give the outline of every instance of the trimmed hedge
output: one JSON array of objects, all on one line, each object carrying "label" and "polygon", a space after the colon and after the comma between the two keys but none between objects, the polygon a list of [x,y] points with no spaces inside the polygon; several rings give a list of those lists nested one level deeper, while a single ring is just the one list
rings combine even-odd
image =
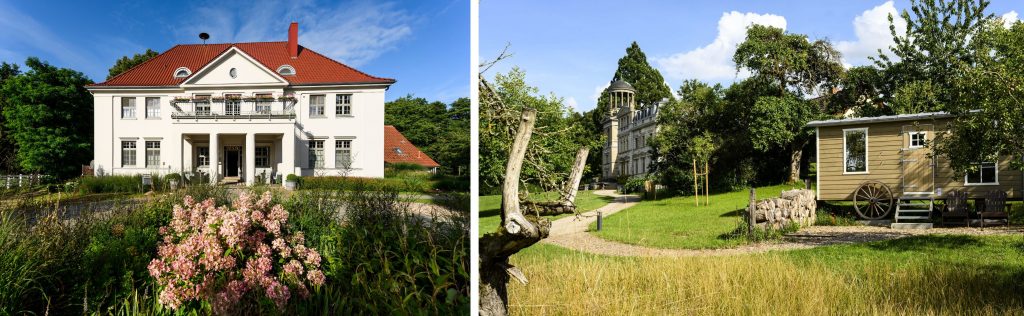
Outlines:
[{"label": "trimmed hedge", "polygon": [[128,176],[120,175],[113,175],[111,176],[105,176],[97,177],[89,176],[80,178],[77,188],[80,193],[143,193],[152,190],[155,186],[155,191],[164,191],[168,189],[167,182],[162,176],[157,175],[153,175],[153,187],[147,186],[143,188],[141,175]]},{"label": "trimmed hedge", "polygon": [[371,191],[380,191],[393,190],[401,192],[431,192],[432,188],[430,183],[424,179],[418,178],[371,178],[351,177],[329,176],[318,176],[314,177],[301,177],[299,184],[299,189],[310,190],[348,190]]}]

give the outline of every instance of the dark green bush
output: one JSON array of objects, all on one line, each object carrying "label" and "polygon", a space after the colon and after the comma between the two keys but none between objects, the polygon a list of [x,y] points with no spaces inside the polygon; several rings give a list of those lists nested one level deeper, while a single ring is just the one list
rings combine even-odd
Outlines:
[{"label": "dark green bush", "polygon": [[392,164],[387,164],[386,169],[387,170],[389,169],[395,171],[423,171],[427,169],[421,165],[410,163],[394,163]]},{"label": "dark green bush", "polygon": [[459,177],[450,175],[436,174],[431,178],[435,181],[434,188],[438,190],[449,192],[469,192],[470,188],[470,179],[467,177]]},{"label": "dark green bush", "polygon": [[629,178],[622,186],[622,193],[641,193],[645,192],[645,183],[648,179],[645,177],[639,176],[635,176]]}]

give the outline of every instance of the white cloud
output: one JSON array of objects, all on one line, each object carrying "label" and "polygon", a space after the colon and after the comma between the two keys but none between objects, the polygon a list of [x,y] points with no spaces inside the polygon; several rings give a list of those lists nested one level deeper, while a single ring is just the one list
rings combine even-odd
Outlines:
[{"label": "white cloud", "polygon": [[1001,16],[1004,26],[1004,27],[1008,28],[1014,23],[1018,21],[1019,21],[1018,13],[1013,10],[1010,10],[1012,11],[1006,13]]},{"label": "white cloud", "polygon": [[566,105],[571,109],[576,110],[578,109],[578,104],[577,100],[573,97],[568,97],[565,101]]},{"label": "white cloud", "polygon": [[698,79],[706,81],[714,81],[748,77],[749,73],[745,71],[737,74],[732,58],[738,44],[745,39],[748,27],[753,24],[767,25],[785,29],[787,25],[786,19],[782,16],[770,14],[744,13],[733,11],[723,14],[718,23],[718,33],[714,41],[706,46],[682,53],[678,53],[668,57],[655,59],[657,63],[667,78],[673,79],[673,81],[687,79]]},{"label": "white cloud", "polygon": [[895,44],[889,28],[888,15],[893,15],[895,27],[898,33],[903,35],[907,22],[901,18],[892,1],[888,1],[880,5],[865,11],[853,20],[854,32],[857,38],[855,41],[838,41],[834,47],[842,54],[844,63],[847,67],[855,65],[863,65],[870,64],[869,56],[877,56],[880,48],[887,54],[890,52],[889,47]]},{"label": "white cloud", "polygon": [[395,4],[387,2],[372,2],[340,3],[327,7],[307,1],[295,1],[284,7],[275,2],[265,0],[246,5],[250,9],[238,12],[227,11],[220,6],[196,8],[193,21],[184,22],[185,27],[178,30],[178,37],[185,42],[197,42],[196,34],[206,32],[211,34],[211,42],[283,41],[287,39],[288,22],[299,22],[299,44],[355,67],[361,66],[392,49],[401,41],[412,35],[412,24],[416,18],[403,10],[397,9]]}]

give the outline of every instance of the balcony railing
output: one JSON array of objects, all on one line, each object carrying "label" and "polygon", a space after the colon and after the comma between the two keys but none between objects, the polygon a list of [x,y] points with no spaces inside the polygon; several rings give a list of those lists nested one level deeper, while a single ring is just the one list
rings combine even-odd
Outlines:
[{"label": "balcony railing", "polygon": [[219,99],[211,102],[178,101],[174,103],[175,110],[172,114],[173,119],[294,119],[295,115],[294,106],[295,100],[282,100],[278,101],[262,100],[257,101],[251,100],[238,100],[234,102],[223,102]]},{"label": "balcony railing", "polygon": [[295,119],[295,114],[293,110],[273,111],[210,111],[184,111],[172,113],[172,119]]}]

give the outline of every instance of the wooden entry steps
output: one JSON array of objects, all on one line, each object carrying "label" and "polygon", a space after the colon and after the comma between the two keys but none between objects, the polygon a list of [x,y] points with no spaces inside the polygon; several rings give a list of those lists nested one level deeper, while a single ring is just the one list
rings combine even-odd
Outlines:
[{"label": "wooden entry steps", "polygon": [[905,195],[898,198],[893,222],[890,227],[896,229],[925,229],[932,228],[931,215],[934,208],[934,198],[930,196]]}]

